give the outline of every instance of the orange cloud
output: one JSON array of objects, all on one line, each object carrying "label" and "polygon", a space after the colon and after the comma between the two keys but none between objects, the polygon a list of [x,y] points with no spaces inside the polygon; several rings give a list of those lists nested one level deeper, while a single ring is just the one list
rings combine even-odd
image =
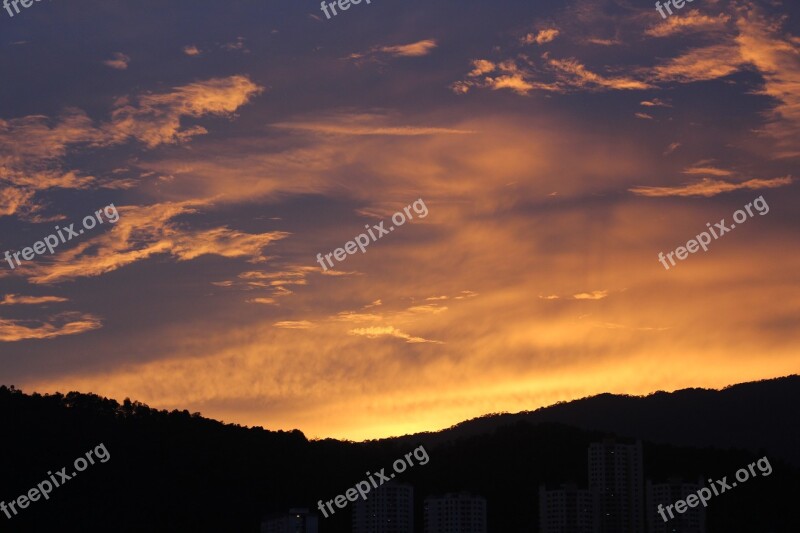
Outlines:
[{"label": "orange cloud", "polygon": [[[283,241],[274,254],[313,264],[313,254],[353,233],[340,224],[359,229],[363,217],[390,212],[414,190],[432,207],[424,223],[404,227],[403,237],[347,260],[351,275],[305,273],[267,263],[215,275],[214,306],[202,315],[177,316],[183,323],[165,329],[152,356],[140,361],[27,380],[38,389],[55,387],[134,397],[160,407],[199,410],[213,417],[286,429],[298,427],[309,435],[369,438],[446,426],[479,413],[518,410],[606,391],[634,393],[687,386],[723,384],[797,370],[797,338],[792,326],[798,303],[790,298],[800,254],[786,246],[794,230],[784,217],[767,218],[666,276],[653,253],[686,241],[709,217],[709,202],[660,202],[658,214],[647,199],[621,194],[646,174],[657,179],[686,167],[698,153],[714,153],[720,163],[696,163],[693,168],[757,168],[758,162],[724,145],[699,106],[690,124],[662,122],[666,130],[652,137],[631,134],[629,119],[612,130],[587,124],[564,99],[555,106],[535,97],[509,111],[483,98],[450,99],[444,109],[426,99],[416,116],[406,102],[397,103],[404,113],[373,120],[342,120],[324,115],[274,119],[301,127],[250,137],[240,131],[232,138],[195,138],[193,150],[164,150],[124,165],[166,176],[147,192],[177,202],[209,198],[228,203],[280,202],[290,197],[326,196],[347,206],[335,225],[311,220],[292,226],[296,212],[285,211],[279,227],[294,227],[302,235]],[[577,60],[585,72],[557,70],[544,58],[485,59],[486,63],[464,62],[464,88],[505,89],[521,94],[584,91],[609,91],[608,78],[650,82],[648,69],[626,68],[597,56],[605,51],[593,48]],[[676,132],[684,131],[686,160],[660,156]],[[187,213],[160,222],[183,231],[196,217]],[[142,248],[172,237],[154,233],[147,222]],[[311,332],[276,326],[305,322],[315,325]],[[775,212],[791,205],[783,195],[775,195]],[[681,55],[695,40],[663,53]],[[578,109],[601,100],[586,94]],[[475,132],[467,135],[424,129],[439,128]],[[644,100],[635,93],[619,109]],[[757,351],[771,354],[756,361],[747,356]],[[780,247],[781,261],[765,261]],[[735,197],[713,201],[719,209]],[[593,120],[612,110],[595,109]],[[720,42],[718,34],[700,42]]]},{"label": "orange cloud", "polygon": [[671,105],[665,102],[658,98],[653,98],[652,100],[640,102],[640,105],[647,107],[672,107]]},{"label": "orange cloud", "polygon": [[35,191],[5,186],[0,189],[0,216],[7,215],[12,215],[21,211],[26,208],[30,210],[33,208],[31,201],[35,194]]},{"label": "orange cloud", "polygon": [[129,180],[107,179],[101,180],[91,176],[82,176],[76,171],[62,169],[58,161],[71,149],[78,145],[100,148],[122,143],[131,138],[135,138],[152,148],[160,144],[182,142],[208,131],[198,125],[182,129],[181,118],[231,114],[264,89],[245,76],[233,76],[198,82],[174,88],[172,92],[157,94],[146,94],[138,98],[138,105],[131,105],[127,98],[119,99],[110,121],[96,126],[82,110],[68,109],[55,121],[44,116],[34,115],[6,121],[0,118],[0,174],[8,184],[0,189],[0,216],[21,213],[29,218],[42,209],[35,199],[36,192],[55,188],[84,189],[92,187],[125,188],[133,184]]},{"label": "orange cloud", "polygon": [[304,320],[302,321],[280,321],[273,324],[275,327],[287,329],[308,329],[314,327],[314,324],[308,321]]},{"label": "orange cloud", "polygon": [[372,339],[387,336],[402,339],[409,343],[428,343],[443,344],[439,341],[430,340],[419,337],[415,337],[403,332],[392,326],[375,326],[377,327],[358,328],[350,330],[350,335],[363,336]]},{"label": "orange cloud", "polygon": [[496,69],[496,65],[490,61],[482,59],[477,59],[472,62],[474,67],[472,71],[468,73],[468,76],[475,77],[483,75],[491,72]]},{"label": "orange cloud", "polygon": [[136,206],[117,207],[121,217],[109,231],[98,235],[56,255],[51,263],[30,263],[18,271],[31,282],[38,284],[51,284],[83,277],[97,276],[159,254],[170,255],[180,261],[186,261],[208,254],[232,258],[237,257],[249,257],[254,261],[262,260],[261,250],[272,242],[286,237],[287,233],[277,232],[257,234],[249,234],[223,227],[204,230],[187,229],[173,220],[177,216],[192,213],[202,204],[186,202],[156,204],[142,207]]},{"label": "orange cloud", "polygon": [[759,92],[772,98],[776,104],[769,114],[769,121],[763,132],[776,140],[779,148],[776,157],[797,157],[800,153],[800,105],[800,55],[797,50],[800,39],[780,30],[784,21],[771,21],[766,19],[757,8],[750,5],[742,11],[742,16],[736,21],[739,34],[736,38],[742,59],[757,68],[764,78],[764,87]]},{"label": "orange cloud", "polygon": [[13,294],[7,294],[0,303],[0,305],[35,305],[45,303],[65,302],[69,300],[66,298],[51,296],[21,296]]},{"label": "orange cloud", "polygon": [[693,49],[679,56],[669,60],[653,68],[651,77],[655,81],[689,83],[715,79],[730,75],[738,71],[743,63],[739,47],[732,43],[710,45],[706,47]]},{"label": "orange cloud", "polygon": [[70,145],[86,143],[101,143],[105,136],[93,125],[92,121],[82,110],[68,109],[55,121],[44,116],[34,115],[8,120],[0,119],[0,167],[5,178],[13,182],[20,178],[19,174],[26,174],[21,170],[33,168],[40,171],[42,163],[63,157]]},{"label": "orange cloud", "polygon": [[732,171],[709,166],[693,166],[687,168],[682,171],[683,174],[696,175],[728,176],[735,174]]},{"label": "orange cloud", "polygon": [[240,273],[237,280],[229,280],[211,283],[217,286],[247,291],[264,291],[267,296],[247,299],[247,303],[278,305],[278,299],[294,294],[287,286],[303,286],[308,284],[306,277],[310,274],[319,272],[318,268],[307,266],[288,266],[284,270],[270,271],[248,271]]},{"label": "orange cloud", "polygon": [[665,21],[646,30],[644,34],[654,37],[666,37],[682,33],[697,32],[710,32],[724,30],[731,17],[722,13],[715,17],[704,15],[695,9],[681,14],[681,16],[670,17]]},{"label": "orange cloud", "polygon": [[423,126],[390,126],[385,124],[389,118],[388,116],[368,113],[353,114],[340,113],[329,115],[317,120],[309,121],[301,119],[290,122],[273,123],[271,127],[325,134],[363,136],[372,135],[395,136],[408,136],[454,134],[471,134],[475,131],[450,128]]},{"label": "orange cloud", "polygon": [[351,311],[341,311],[333,318],[336,320],[348,322],[367,322],[380,321],[384,319],[383,315],[371,313],[359,313]]},{"label": "orange cloud", "polygon": [[102,324],[99,318],[93,315],[70,312],[60,314],[43,321],[28,321],[8,319],[0,319],[0,342],[13,342],[31,339],[47,339],[61,336],[78,334],[100,328]]},{"label": "orange cloud", "polygon": [[573,298],[577,300],[599,300],[608,297],[608,290],[597,290],[586,293],[587,292],[575,294],[574,293]]},{"label": "orange cloud", "polygon": [[267,305],[273,305],[277,303],[277,301],[273,298],[268,298],[260,297],[258,298],[254,298],[246,300],[247,303],[251,303]]},{"label": "orange cloud", "polygon": [[166,143],[183,142],[194,136],[208,133],[200,126],[181,128],[181,117],[200,117],[206,115],[229,115],[262,92],[263,88],[254,83],[246,76],[231,76],[227,78],[216,78],[173,88],[172,92],[157,94],[146,94],[138,97],[138,105],[132,105],[124,100],[112,113],[112,121],[103,128],[109,138],[109,142],[120,143],[129,138],[134,138],[144,143],[151,148]]},{"label": "orange cloud", "polygon": [[415,57],[427,55],[437,46],[436,40],[430,39],[427,39],[403,45],[386,46],[378,48],[379,50],[386,53],[394,56],[409,57]]},{"label": "orange cloud", "polygon": [[533,33],[528,33],[521,41],[525,44],[529,44],[536,43],[541,45],[545,43],[552,42],[560,33],[558,29],[554,28],[550,28],[541,30],[534,35]]},{"label": "orange cloud", "polygon": [[[779,262],[763,261],[793,234],[768,217],[759,220],[762,231],[741,234],[665,278],[663,269],[654,258],[659,243],[682,243],[709,219],[706,202],[665,203],[662,215],[656,218],[649,203],[631,196],[609,202],[573,203],[520,213],[519,204],[476,189],[468,202],[457,196],[430,207],[437,226],[422,227],[424,240],[364,254],[358,267],[365,275],[340,278],[308,276],[309,291],[293,295],[291,316],[274,316],[278,309],[263,309],[268,316],[252,321],[252,305],[221,307],[218,315],[192,319],[163,333],[173,349],[159,359],[53,377],[31,378],[20,384],[42,392],[54,390],[91,390],[99,394],[135,397],[160,408],[202,410],[207,416],[278,429],[299,428],[310,436],[364,439],[446,427],[479,413],[522,410],[601,392],[641,393],[699,385],[722,385],[796,370],[795,300],[778,296],[791,293],[800,259],[800,252],[785,248]],[[449,295],[447,313],[412,313],[407,310],[434,295]],[[520,150],[531,150],[531,135],[524,135],[507,124],[509,139],[498,133],[498,146],[520,138]],[[297,316],[314,324],[313,334],[273,326],[276,321],[298,321]],[[457,191],[474,188],[487,173],[462,172]],[[352,316],[380,297],[381,318]],[[601,286],[609,298],[576,300],[574,294],[592,294]],[[773,356],[748,363],[747,355],[759,347]],[[541,191],[514,190],[524,206]],[[558,173],[545,169],[563,184],[566,176],[587,174],[582,170]],[[563,154],[574,153],[576,137],[570,136]],[[530,295],[562,294],[563,298],[547,301]],[[548,145],[558,165],[569,160]],[[250,281],[272,281],[274,277],[247,275]],[[592,160],[589,168],[606,168],[602,160]],[[428,155],[425,142],[411,152]],[[716,335],[708,336],[708,321],[713,319]],[[665,357],[680,364],[664,367]],[[639,161],[642,173],[652,165]],[[576,191],[585,193],[589,178]],[[446,153],[469,153],[452,147]],[[664,335],[666,327],[681,335]],[[430,148],[439,154],[445,143]],[[765,283],[751,282],[756,273]],[[493,177],[503,185],[508,176]],[[501,161],[492,151],[484,156]],[[580,318],[590,307],[591,317]],[[471,137],[444,137],[463,141]]]},{"label": "orange cloud", "polygon": [[792,183],[792,178],[788,176],[783,178],[763,179],[752,179],[739,183],[731,183],[720,180],[704,179],[700,183],[688,184],[677,187],[636,187],[629,189],[632,193],[642,196],[652,197],[687,196],[697,196],[712,197],[727,192],[745,189],[756,190],[760,189],[781,187]]},{"label": "orange cloud", "polygon": [[592,88],[596,90],[639,90],[651,88],[653,86],[645,82],[628,77],[605,77],[590,71],[582,64],[574,59],[561,60],[551,59],[548,64],[559,73],[559,78],[567,85],[574,88]]},{"label": "orange cloud", "polygon": [[365,52],[353,53],[343,59],[355,60],[358,64],[363,61],[370,61],[379,62],[380,58],[385,56],[398,57],[420,57],[430,54],[432,50],[437,47],[437,41],[433,39],[426,39],[415,42],[401,45],[379,46],[374,46]]},{"label": "orange cloud", "polygon": [[594,44],[602,46],[612,46],[624,44],[621,40],[617,39],[590,38],[589,38],[585,39],[585,43]]},{"label": "orange cloud", "polygon": [[435,314],[447,311],[448,307],[441,306],[434,304],[424,304],[426,305],[413,306],[408,308],[407,311],[411,313],[423,313],[421,314],[430,313]]},{"label": "orange cloud", "polygon": [[[474,69],[467,74],[468,79],[457,81],[449,87],[458,94],[464,94],[474,87],[489,88],[493,90],[509,89],[520,95],[526,95],[535,90],[558,93],[565,93],[575,90],[601,91],[608,90],[639,90],[653,88],[649,83],[630,77],[607,77],[591,71],[575,59],[547,59],[545,65],[554,79],[553,81],[539,81],[543,74],[532,69],[529,60],[507,60],[497,64],[484,60],[473,60]],[[487,74],[498,69],[506,74],[492,76]]]}]

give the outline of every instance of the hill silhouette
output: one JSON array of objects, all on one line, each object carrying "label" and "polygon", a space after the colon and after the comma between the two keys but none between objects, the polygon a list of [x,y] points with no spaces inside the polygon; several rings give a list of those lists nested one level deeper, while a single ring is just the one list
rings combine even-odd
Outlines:
[{"label": "hill silhouette", "polygon": [[[537,532],[537,489],[540,482],[552,487],[564,482],[587,483],[586,451],[589,444],[615,434],[643,438],[645,477],[660,481],[676,476],[695,481],[699,476],[718,479],[766,455],[773,466],[772,475],[754,479],[708,504],[709,533],[776,533],[800,531],[800,519],[794,511],[800,471],[790,463],[792,439],[797,439],[797,376],[741,385],[718,391],[689,390],[638,398],[604,395],[527,413],[481,417],[441,432],[356,443],[330,439],[310,441],[299,431],[270,431],[217,422],[186,411],[160,411],[127,399],[121,403],[91,394],[28,395],[11,387],[0,387],[0,500],[8,503],[66,465],[72,469],[73,461],[103,442],[111,457],[106,463],[97,463],[53,491],[49,500],[33,502],[10,520],[0,513],[0,531],[150,532],[257,532],[262,515],[294,506],[316,507],[316,501],[331,499],[364,478],[365,471],[376,471],[424,443],[431,462],[408,469],[399,481],[411,483],[415,489],[417,531],[421,531],[422,501],[426,495],[465,490],[487,497],[489,530],[493,533]],[[321,522],[320,532],[350,532],[350,513],[348,508]],[[693,436],[698,421],[710,416],[707,426]],[[678,447],[668,442],[699,443],[704,447]],[[746,399],[761,398],[761,405],[743,404]],[[668,429],[659,429],[660,416],[674,416],[663,422]],[[680,412],[680,405],[694,413]]]},{"label": "hill silhouette", "polygon": [[412,435],[409,439],[432,443],[489,432],[499,427],[521,421],[533,423],[555,422],[589,430],[594,430],[681,446],[740,448],[750,450],[767,449],[772,454],[800,467],[800,375],[790,376],[729,386],[721,390],[694,388],[680,390],[670,393],[659,391],[644,397],[624,395],[604,394],[515,414],[493,414],[466,421],[444,431]]}]

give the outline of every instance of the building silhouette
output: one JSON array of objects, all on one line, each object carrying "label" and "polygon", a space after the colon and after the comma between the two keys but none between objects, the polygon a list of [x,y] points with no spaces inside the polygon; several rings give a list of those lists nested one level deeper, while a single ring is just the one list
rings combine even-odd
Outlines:
[{"label": "building silhouette", "polygon": [[560,489],[548,490],[542,483],[539,487],[540,533],[600,533],[600,526],[598,496],[596,491],[585,489],[580,489],[574,484],[563,484]]},{"label": "building silhouette", "polygon": [[588,456],[589,468],[589,488],[597,493],[598,499],[600,526],[600,533],[644,533],[644,494],[642,452],[641,440],[631,445],[618,443],[612,439],[607,439],[601,443],[592,443],[589,448]]},{"label": "building silhouette", "polygon": [[486,499],[480,496],[473,496],[466,492],[462,492],[457,494],[453,493],[442,496],[429,496],[424,503],[424,533],[487,533],[487,525],[486,516],[487,506]]},{"label": "building silhouette", "polygon": [[262,522],[261,527],[261,533],[319,533],[318,524],[318,516],[314,513],[310,513],[307,508],[291,508],[288,513],[279,513],[267,516]]},{"label": "building silhouette", "polygon": [[[678,513],[673,507],[672,514],[675,518],[670,518],[669,513],[663,509],[679,500],[685,500],[688,495],[695,494],[704,486],[702,477],[698,483],[688,483],[678,479],[671,479],[666,483],[655,484],[648,480],[646,487],[646,519],[649,533],[706,533],[705,523],[706,517],[705,507],[699,503],[694,507],[687,507],[684,513]],[[662,509],[667,521],[665,522],[658,510],[658,504],[662,505]]]},{"label": "building silhouette", "polygon": [[379,486],[376,490],[368,493],[366,500],[358,498],[353,507],[353,533],[413,533],[414,516],[413,511],[413,487],[408,484],[390,482]]}]

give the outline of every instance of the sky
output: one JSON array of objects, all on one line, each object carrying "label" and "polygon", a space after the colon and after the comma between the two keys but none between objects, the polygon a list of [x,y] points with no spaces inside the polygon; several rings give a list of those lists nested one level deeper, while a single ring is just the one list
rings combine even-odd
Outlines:
[{"label": "sky", "polygon": [[[800,372],[800,264],[798,162],[800,155],[800,7],[796,2],[695,0],[663,18],[649,0],[579,0],[567,2],[372,0],[327,17],[315,0],[40,1],[13,14],[0,9],[0,232],[0,262],[0,382],[38,393],[81,391],[277,430],[299,429],[311,438],[369,439],[444,428],[486,413],[523,411],[604,392],[639,394],[690,387],[715,387]],[[362,250],[323,259],[370,229],[374,235]],[[51,250],[18,255],[51,235]],[[706,231],[707,251],[687,243]]]}]

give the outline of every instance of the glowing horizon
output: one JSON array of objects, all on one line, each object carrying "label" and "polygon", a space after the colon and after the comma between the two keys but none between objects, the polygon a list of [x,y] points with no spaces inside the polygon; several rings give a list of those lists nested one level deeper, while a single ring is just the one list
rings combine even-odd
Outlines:
[{"label": "glowing horizon", "polygon": [[[64,6],[43,4],[4,20],[5,80],[0,92],[0,382],[31,392],[80,391],[122,400],[127,397],[160,409],[185,409],[228,422],[357,440],[441,429],[488,413],[525,411],[605,392],[639,395],[691,387],[713,388],[800,373],[800,319],[797,162],[800,155],[800,41],[795,6],[722,0],[698,2],[663,20],[651,5],[623,6],[614,1],[578,0],[556,7],[510,2],[467,10],[459,3],[382,2],[325,20],[317,6],[177,4],[155,11],[134,5],[77,13]],[[2,258],[113,202],[120,217],[13,269]],[[420,199],[429,211],[323,270],[317,260]],[[759,198],[769,206],[666,270],[658,259]],[[138,36],[159,30],[159,46]],[[68,39],[83,31],[94,37],[77,43]]]}]

